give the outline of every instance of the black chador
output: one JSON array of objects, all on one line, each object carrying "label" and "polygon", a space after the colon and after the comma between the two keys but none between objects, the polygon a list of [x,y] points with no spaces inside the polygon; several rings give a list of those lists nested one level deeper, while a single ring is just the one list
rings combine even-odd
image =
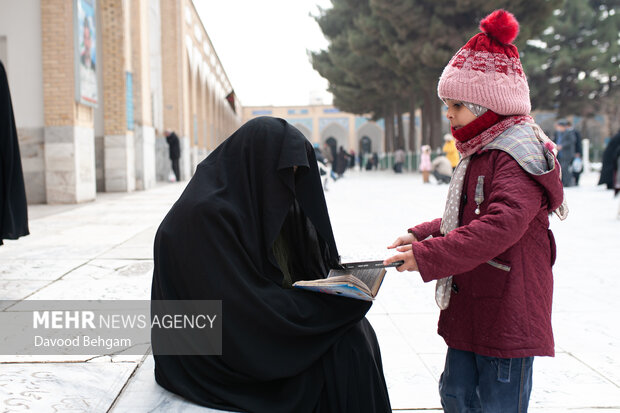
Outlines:
[{"label": "black chador", "polygon": [[364,317],[370,306],[368,302],[288,288],[296,280],[323,278],[339,261],[313,148],[302,133],[281,119],[263,117],[248,121],[201,163],[184,192],[161,223],[155,238],[152,300],[222,300],[223,354],[219,356],[157,356],[157,344],[153,343],[156,381],[162,386],[198,404],[224,410],[258,412],[391,412],[378,344],[373,329]]},{"label": "black chador", "polygon": [[28,225],[26,196],[19,148],[17,131],[14,118],[11,98],[6,71],[0,60],[0,246],[3,239],[15,239],[29,234]]}]

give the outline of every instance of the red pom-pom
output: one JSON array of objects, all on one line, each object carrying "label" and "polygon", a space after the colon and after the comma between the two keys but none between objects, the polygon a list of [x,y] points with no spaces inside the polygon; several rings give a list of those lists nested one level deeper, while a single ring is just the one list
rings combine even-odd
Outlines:
[{"label": "red pom-pom", "polygon": [[480,24],[480,30],[504,44],[511,44],[512,42],[517,36],[519,32],[519,24],[514,15],[504,10],[500,9],[493,12],[483,19]]}]

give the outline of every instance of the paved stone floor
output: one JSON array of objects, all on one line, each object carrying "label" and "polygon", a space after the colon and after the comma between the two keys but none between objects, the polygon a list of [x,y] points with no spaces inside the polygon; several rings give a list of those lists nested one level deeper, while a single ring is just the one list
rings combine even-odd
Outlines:
[{"label": "paved stone floor", "polygon": [[[554,325],[557,354],[555,358],[536,358],[530,412],[620,412],[620,272],[620,221],[616,218],[619,200],[613,198],[611,192],[595,186],[597,174],[583,176],[582,187],[567,189],[566,194],[571,211],[567,222],[551,221],[558,245],[558,258],[555,267]],[[148,191],[125,194],[99,194],[96,202],[69,206],[34,205],[29,208],[31,235],[0,247],[0,300],[148,299],[150,295],[153,236],[160,221],[184,188],[184,183],[160,185]],[[153,379],[153,360],[149,355],[129,356],[6,356],[0,356],[0,412],[177,412],[213,411],[192,405],[158,387]],[[368,316],[379,338],[392,405],[395,411],[441,411],[436,384],[444,363],[445,343],[435,334],[438,312],[433,299],[434,285],[423,283],[417,273],[399,273],[389,270],[379,294]],[[420,175],[414,173],[366,172],[349,171],[343,179],[330,183],[326,196],[338,246],[344,259],[382,258],[388,255],[385,247],[410,226],[442,214],[447,185],[422,184]]]}]

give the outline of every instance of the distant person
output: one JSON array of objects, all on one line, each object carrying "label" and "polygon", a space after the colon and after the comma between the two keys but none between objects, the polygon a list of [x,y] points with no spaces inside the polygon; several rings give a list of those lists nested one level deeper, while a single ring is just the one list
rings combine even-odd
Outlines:
[{"label": "distant person", "polygon": [[438,183],[450,183],[451,178],[453,171],[450,162],[447,157],[442,155],[443,156],[438,156],[432,161],[431,166],[432,175],[435,177]]},{"label": "distant person", "polygon": [[582,137],[578,130],[574,128],[571,121],[567,119],[567,131],[573,131],[576,136],[575,153],[571,165],[571,171],[573,178],[573,182],[577,187],[579,184],[580,176],[583,171],[583,158],[584,160],[582,141]]},{"label": "distant person", "polygon": [[424,283],[436,280],[436,301],[441,310],[437,331],[443,338],[448,347],[444,369],[438,382],[441,403],[445,413],[481,412],[527,412],[531,392],[534,356],[554,356],[554,342],[552,328],[553,265],[556,252],[552,234],[549,228],[549,214],[554,211],[562,218],[566,217],[559,167],[553,152],[554,146],[529,114],[531,109],[529,89],[517,49],[512,43],[520,28],[513,15],[503,10],[497,10],[481,21],[479,32],[458,50],[445,68],[439,80],[438,96],[447,105],[447,116],[461,159],[452,176],[442,217],[409,228],[407,234],[399,237],[387,248],[396,248],[399,253],[385,260],[384,264],[405,260],[397,271],[418,271]]},{"label": "distant person", "polygon": [[556,120],[556,121],[553,125],[554,129],[553,131],[553,135],[548,135],[553,142],[556,143],[556,151],[557,149],[557,144],[558,138],[561,133],[564,129],[566,124],[562,122],[561,118],[560,120]]},{"label": "distant person", "polygon": [[429,145],[424,145],[421,147],[420,162],[419,169],[422,175],[423,183],[430,183],[429,177],[432,169],[431,156],[431,149]]},{"label": "distant person", "polygon": [[401,148],[400,148],[395,151],[394,156],[394,164],[393,169],[395,173],[402,173],[403,167],[404,164],[406,159],[406,155],[405,151]]},{"label": "distant person", "polygon": [[317,161],[322,164],[326,164],[327,162],[323,155],[321,151],[318,143],[314,143],[313,146],[313,148],[316,158]]},{"label": "distant person", "polygon": [[[615,173],[614,194],[616,197],[620,192],[620,149],[616,151],[616,160],[615,164],[616,166]],[[620,219],[620,204],[617,215],[617,218]]]},{"label": "distant person", "polygon": [[373,329],[365,317],[371,302],[293,289],[290,285],[296,281],[324,278],[331,268],[338,268],[339,257],[312,146],[300,131],[282,119],[260,117],[248,121],[223,142],[200,164],[183,193],[164,218],[155,235],[152,300],[221,300],[223,306],[222,355],[161,355],[159,341],[152,341],[156,380],[159,385],[200,405],[222,410],[240,412],[326,412],[391,413],[391,408],[381,360],[380,347]]},{"label": "distant person", "polygon": [[[615,147],[617,148],[612,152],[612,156],[608,158],[614,166],[612,181],[614,192],[614,196],[620,195],[620,146],[617,142],[620,138],[620,131],[610,142],[611,145],[612,141],[616,143]],[[617,213],[617,219],[620,219],[620,204]]]},{"label": "distant person", "polygon": [[318,143],[315,143],[313,146],[317,162],[318,168],[320,175],[323,180],[323,188],[326,192],[328,189],[328,179],[329,181],[328,162],[324,157]]},{"label": "distant person", "polygon": [[2,61],[0,61],[0,245],[3,245],[2,239],[9,239],[13,240],[29,234],[28,221],[28,213],[24,181],[19,146],[19,141],[13,113],[12,102],[7,75]]},{"label": "distant person", "polygon": [[343,177],[346,170],[349,166],[350,158],[350,154],[345,151],[343,146],[340,146],[337,156],[336,169],[336,173],[339,179]]},{"label": "distant person", "polygon": [[598,185],[606,185],[607,189],[614,189],[617,182],[616,180],[617,168],[617,160],[620,155],[620,130],[619,132],[610,139],[603,153],[602,166]]},{"label": "distant person", "polygon": [[573,186],[573,178],[571,170],[571,164],[575,156],[577,145],[577,135],[574,129],[568,129],[569,122],[565,119],[559,119],[555,125],[555,144],[556,142],[558,152],[557,157],[561,167],[562,175],[562,182],[564,187],[569,187]]},{"label": "distant person", "polygon": [[335,162],[334,151],[332,147],[328,144],[324,142],[323,148],[322,146],[321,152],[329,167],[329,175],[335,182],[338,178],[338,177],[335,171]]},{"label": "distant person", "polygon": [[372,156],[368,155],[365,156],[366,160],[365,169],[367,171],[369,171],[373,169],[373,160]]},{"label": "distant person", "polygon": [[379,158],[377,152],[373,152],[372,155],[372,164],[374,169],[377,170],[379,165]]},{"label": "distant person", "polygon": [[583,164],[583,160],[580,153],[575,153],[575,155],[572,162],[570,167],[572,176],[573,176],[573,181],[576,186],[580,185],[579,184],[580,176],[583,171],[584,166]]},{"label": "distant person", "polygon": [[450,134],[444,134],[444,140],[445,142],[443,146],[442,150],[445,155],[450,162],[452,168],[454,169],[458,163],[460,159],[459,153],[456,147],[454,137]]},{"label": "distant person", "polygon": [[180,145],[180,141],[178,137],[174,131],[166,130],[165,132],[166,140],[169,146],[169,157],[171,161],[171,165],[175,178],[176,182],[180,182],[180,174],[179,161],[181,153]]},{"label": "distant person", "polygon": [[568,120],[567,121],[567,130],[573,130],[575,133],[577,137],[576,145],[575,149],[576,153],[577,153],[583,156],[583,151],[582,153],[583,148],[582,143],[582,137],[579,131],[573,127],[572,121]]}]

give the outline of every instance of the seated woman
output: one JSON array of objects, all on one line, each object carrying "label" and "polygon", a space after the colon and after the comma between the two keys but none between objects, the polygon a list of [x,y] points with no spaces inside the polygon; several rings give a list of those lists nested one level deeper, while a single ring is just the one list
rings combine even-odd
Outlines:
[{"label": "seated woman", "polygon": [[338,257],[313,148],[302,133],[281,119],[262,117],[247,122],[200,164],[184,192],[161,223],[155,239],[152,300],[222,300],[222,356],[158,355],[157,343],[153,342],[156,381],[165,388],[201,405],[224,410],[259,412],[391,412],[378,344],[373,329],[364,317],[370,306],[368,302],[289,288],[296,280],[324,278],[329,269],[338,265]]}]

